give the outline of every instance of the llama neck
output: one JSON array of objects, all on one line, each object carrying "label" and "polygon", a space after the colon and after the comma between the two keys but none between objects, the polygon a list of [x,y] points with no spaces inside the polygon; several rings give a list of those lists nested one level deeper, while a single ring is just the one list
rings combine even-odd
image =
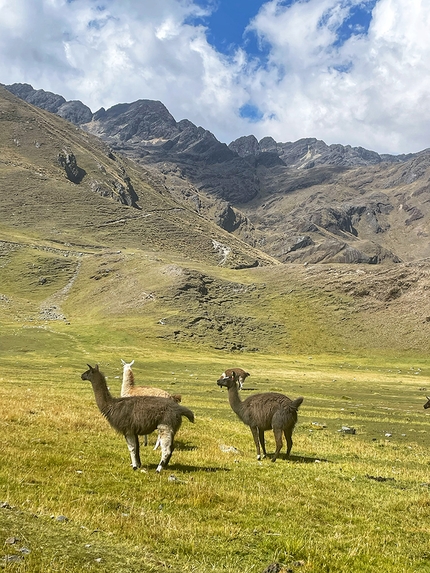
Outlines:
[{"label": "llama neck", "polygon": [[105,378],[100,374],[91,378],[91,382],[93,389],[95,397],[96,403],[101,412],[106,411],[106,407],[114,400],[108,389]]},{"label": "llama neck", "polygon": [[240,418],[242,418],[242,402],[239,396],[239,395],[236,383],[234,386],[230,387],[228,391],[229,402],[232,409],[239,417]]},{"label": "llama neck", "polygon": [[121,395],[127,394],[130,388],[134,387],[135,383],[134,382],[134,375],[132,369],[129,367],[125,367],[123,370],[123,378],[122,382]]}]

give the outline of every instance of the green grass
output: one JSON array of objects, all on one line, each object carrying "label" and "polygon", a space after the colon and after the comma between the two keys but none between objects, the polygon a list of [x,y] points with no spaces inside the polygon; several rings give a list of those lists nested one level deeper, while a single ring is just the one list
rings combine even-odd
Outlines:
[{"label": "green grass", "polygon": [[[219,351],[197,352],[191,347],[145,341],[136,336],[130,353],[128,336],[111,339],[93,327],[89,332],[69,331],[60,323],[53,329],[4,327],[0,383],[0,500],[9,504],[0,509],[1,555],[20,555],[20,562],[2,564],[9,570],[38,572],[125,571],[167,571],[262,572],[270,563],[278,562],[299,572],[425,572],[430,566],[427,519],[430,505],[428,416],[422,408],[429,368],[403,357],[394,364],[382,359],[327,355],[252,355],[237,357]],[[135,360],[135,379],[183,394],[183,402],[196,413],[196,424],[183,421],[170,467],[159,476],[155,471],[160,453],[149,447],[142,452],[143,471],[132,472],[125,440],[116,434],[98,412],[90,384],[79,379],[88,362],[99,362],[114,395],[119,395],[122,356]],[[217,375],[234,362],[246,367],[252,373],[246,384],[260,391],[275,390],[306,397],[299,414],[291,460],[257,461],[250,431],[231,412],[226,393],[216,386]],[[339,432],[343,425],[356,428],[355,436]],[[268,451],[273,451],[274,437],[267,433]],[[20,540],[11,545],[3,543],[12,536]],[[222,446],[234,447],[236,451],[223,451]],[[57,521],[58,516],[67,516],[67,522]]]}]

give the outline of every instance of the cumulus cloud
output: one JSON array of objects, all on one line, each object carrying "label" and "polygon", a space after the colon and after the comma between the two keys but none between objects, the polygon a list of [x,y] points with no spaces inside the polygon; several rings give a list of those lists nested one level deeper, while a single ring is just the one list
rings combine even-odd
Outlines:
[{"label": "cumulus cloud", "polygon": [[[246,52],[246,43],[228,56],[220,53],[210,44],[204,8],[192,0],[138,0],[106,0],[102,3],[91,0],[0,0],[0,83],[24,82],[62,95],[67,99],[80,99],[94,110],[142,98],[161,100],[177,119],[186,118],[212,131],[218,138],[227,143],[240,136],[252,133],[260,138],[269,134],[279,141],[292,141],[304,137],[317,137],[327,142],[358,145],[381,152],[402,153],[418,151],[429,146],[430,100],[430,8],[419,0],[358,0],[298,0],[290,2],[271,0],[264,3],[245,33],[258,38],[262,50],[258,56]],[[369,27],[362,27],[350,18],[354,11],[367,9],[372,16]]]},{"label": "cumulus cloud", "polygon": [[[418,0],[406,4],[400,0],[379,0],[375,5],[367,34],[353,34],[342,44],[338,44],[338,31],[353,6],[364,3],[359,1],[311,0],[286,7],[279,2],[270,2],[260,12],[251,25],[263,42],[269,43],[270,51],[267,69],[260,68],[252,79],[253,86],[251,91],[254,103],[264,110],[264,118],[258,127],[259,133],[268,132],[279,140],[287,131],[291,140],[305,136],[318,137],[330,142],[348,143],[382,151],[397,152],[417,151],[429,146],[430,109],[428,103],[430,92],[430,38],[427,32],[430,21],[430,9]],[[277,72],[276,80],[273,70]]]}]

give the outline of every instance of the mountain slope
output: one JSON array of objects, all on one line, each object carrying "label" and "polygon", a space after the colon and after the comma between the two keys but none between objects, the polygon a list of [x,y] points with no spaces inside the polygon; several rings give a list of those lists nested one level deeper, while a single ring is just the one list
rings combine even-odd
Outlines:
[{"label": "mountain slope", "polygon": [[60,96],[32,88],[25,84],[15,84],[7,88],[26,100],[62,115],[107,142],[114,151],[122,153],[135,160],[163,184],[171,196],[192,210],[214,221],[217,225],[282,262],[377,263],[421,260],[430,256],[428,233],[430,218],[428,203],[430,168],[430,152],[397,156],[381,155],[365,149],[339,145],[327,145],[321,141],[310,138],[288,143],[280,143],[267,136],[258,142],[254,136],[241,137],[227,146],[221,143],[208,131],[185,120],[177,122],[161,102],[142,100],[128,104],[119,104],[107,110],[102,109],[93,114],[80,102],[67,102]]},{"label": "mountain slope", "polygon": [[[52,243],[76,243],[78,235],[80,246],[109,247],[116,246],[162,250],[190,260],[203,260],[230,266],[251,266],[271,259],[237,240],[172,198],[160,178],[155,178],[121,156],[115,154],[102,142],[54,115],[30,106],[0,87],[1,200],[0,223],[4,233],[13,235],[16,228],[30,237]],[[220,254],[219,244],[225,246],[224,254]]]},{"label": "mountain slope", "polygon": [[[85,338],[93,337],[114,354],[119,347],[161,343],[167,348],[190,343],[224,351],[256,351],[282,354],[300,352],[428,352],[430,346],[430,275],[428,262],[398,263],[394,265],[320,264],[283,264],[233,236],[247,229],[249,236],[275,248],[275,233],[281,234],[286,213],[301,205],[305,214],[307,205],[312,205],[309,214],[321,209],[321,221],[312,223],[338,241],[340,233],[334,223],[329,227],[322,216],[328,205],[323,186],[311,180],[324,170],[326,181],[336,180],[337,198],[347,204],[366,196],[360,189],[370,185],[381,194],[373,197],[379,226],[384,217],[395,216],[412,232],[406,243],[393,244],[393,251],[412,243],[411,237],[426,220],[426,152],[402,162],[353,168],[325,166],[304,170],[293,169],[287,178],[285,168],[258,166],[259,181],[265,180],[265,190],[241,208],[253,210],[254,228],[244,216],[242,226],[227,233],[196,211],[216,214],[217,204],[194,187],[192,195],[208,207],[202,210],[171,184],[173,177],[182,182],[182,191],[192,188],[189,181],[179,173],[171,175],[172,162],[163,173],[158,164],[138,164],[117,153],[99,139],[54,115],[24,102],[0,87],[0,316],[3,329],[2,342],[14,348],[19,340],[23,350],[34,347],[33,339],[42,330],[56,331],[60,339],[74,336],[85,353]],[[351,227],[345,217],[342,222],[344,236],[361,242],[366,235],[363,223],[364,210],[356,220],[350,212]],[[402,209],[385,209],[384,195],[402,202]],[[224,204],[227,219],[233,226],[237,212]],[[277,190],[276,178],[285,177],[284,191]],[[288,223],[298,225],[301,219],[298,212]],[[422,218],[413,209],[412,199],[421,208]],[[272,222],[272,231],[264,233],[266,222]],[[305,252],[313,245],[303,245],[295,250]],[[31,330],[20,330],[17,338],[17,324]],[[418,191],[408,197],[415,184]],[[280,201],[291,201],[284,209]],[[339,208],[332,196],[333,210]]]}]

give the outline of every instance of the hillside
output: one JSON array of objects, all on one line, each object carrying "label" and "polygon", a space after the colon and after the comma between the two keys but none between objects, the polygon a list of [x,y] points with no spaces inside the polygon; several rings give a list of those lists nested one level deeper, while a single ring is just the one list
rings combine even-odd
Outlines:
[{"label": "hillside", "polygon": [[[17,344],[15,326],[53,328],[66,334],[68,327],[93,330],[102,327],[105,340],[132,337],[152,343],[200,345],[227,352],[361,352],[374,351],[423,353],[430,347],[429,264],[418,257],[424,241],[426,214],[425,190],[412,196],[423,216],[410,223],[408,240],[415,236],[415,251],[411,246],[410,262],[391,264],[297,264],[299,257],[287,265],[240,239],[245,227],[267,245],[280,230],[276,220],[270,233],[263,233],[265,223],[249,224],[229,234],[210,219],[222,203],[210,202],[210,194],[196,188],[188,198],[171,185],[171,171],[163,176],[157,166],[134,162],[98,138],[59,117],[22,101],[0,86],[0,191],[2,207],[0,214],[0,313],[2,325],[12,334],[3,337],[4,344]],[[358,180],[357,170],[366,169],[385,193],[384,181],[403,175],[402,186],[424,185],[425,164],[419,177],[408,183],[426,157],[426,153],[410,159],[350,168],[337,175],[351,190]],[[262,191],[242,208],[267,213],[266,223],[276,216],[283,220],[273,204],[258,208]],[[293,197],[295,192],[272,194],[272,199]],[[208,209],[192,207],[196,196]],[[297,177],[314,173],[310,169],[295,172]],[[321,201],[307,190],[309,203]],[[338,232],[330,227],[330,236],[338,240]],[[400,222],[407,208],[395,215]],[[365,226],[357,220],[354,227],[361,229]],[[422,236],[418,237],[418,224],[422,225]],[[389,215],[381,208],[377,215]],[[404,171],[411,164],[415,170]]]},{"label": "hillside", "polygon": [[54,245],[70,243],[76,248],[142,248],[175,254],[187,259],[210,262],[215,265],[219,264],[224,256],[216,245],[224,245],[229,254],[223,264],[234,267],[251,266],[271,259],[262,253],[255,251],[213,225],[171,197],[160,180],[155,178],[120,155],[115,154],[102,142],[54,115],[27,104],[0,87],[1,155],[1,173],[2,207],[0,221],[11,239],[15,232]]}]

